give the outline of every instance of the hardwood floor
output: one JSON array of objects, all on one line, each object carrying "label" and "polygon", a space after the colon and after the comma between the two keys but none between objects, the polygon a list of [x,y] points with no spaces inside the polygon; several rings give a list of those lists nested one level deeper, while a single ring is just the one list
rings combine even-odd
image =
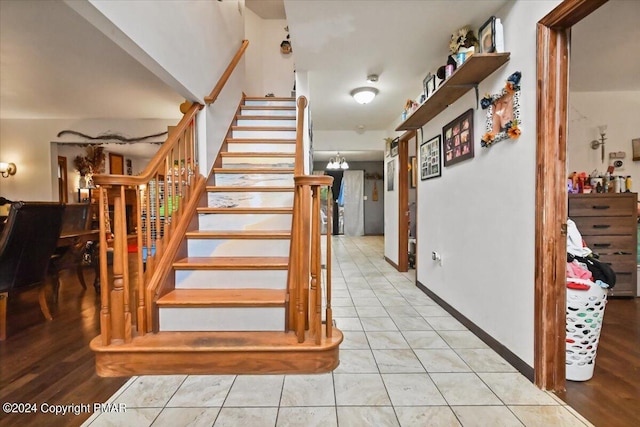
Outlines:
[{"label": "hardwood floor", "polygon": [[[8,327],[7,340],[0,343],[0,402],[35,403],[39,413],[22,415],[0,413],[0,426],[79,426],[90,416],[90,412],[62,415],[43,414],[40,407],[44,403],[52,405],[87,404],[106,402],[129,378],[100,378],[95,373],[95,358],[89,347],[89,341],[99,333],[99,302],[92,287],[84,292],[73,272],[66,271],[61,274],[60,298],[57,305],[51,303],[51,294],[48,288],[48,299],[54,320],[47,323],[39,309],[37,289],[10,298],[8,305]],[[611,300],[605,311],[604,324],[598,351],[594,377],[586,382],[567,382],[567,392],[559,396],[598,427],[623,427],[634,426],[640,418],[640,298]],[[87,283],[92,283],[93,271],[86,270]]]},{"label": "hardwood floor", "polygon": [[609,301],[604,313],[604,323],[597,352],[596,363],[593,378],[584,382],[567,381],[567,391],[559,396],[597,427],[623,427],[636,426],[640,417],[640,298],[632,299],[613,299]]},{"label": "hardwood floor", "polygon": [[[126,382],[129,378],[100,378],[95,373],[95,357],[89,348],[89,341],[99,333],[99,301],[92,285],[84,292],[74,272],[68,270],[61,273],[61,284],[58,304],[52,304],[51,287],[47,288],[47,298],[53,317],[51,323],[45,320],[39,308],[37,289],[10,296],[7,312],[7,340],[0,343],[0,403],[11,402],[36,404],[37,414],[8,414],[0,411],[0,426],[80,426],[92,413],[84,412],[79,414],[55,415],[42,413],[44,403],[51,405],[90,404],[104,402]],[[93,283],[93,270],[85,270],[87,284]]]}]

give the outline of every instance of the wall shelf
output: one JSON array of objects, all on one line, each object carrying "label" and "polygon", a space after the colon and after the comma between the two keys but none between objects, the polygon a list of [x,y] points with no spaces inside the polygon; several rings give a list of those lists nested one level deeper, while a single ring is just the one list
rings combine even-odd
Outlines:
[{"label": "wall shelf", "polygon": [[413,130],[421,127],[428,122],[470,90],[475,87],[477,99],[477,87],[479,83],[503,65],[509,61],[510,53],[485,54],[474,54],[447,79],[443,83],[418,109],[396,128],[396,131]]}]

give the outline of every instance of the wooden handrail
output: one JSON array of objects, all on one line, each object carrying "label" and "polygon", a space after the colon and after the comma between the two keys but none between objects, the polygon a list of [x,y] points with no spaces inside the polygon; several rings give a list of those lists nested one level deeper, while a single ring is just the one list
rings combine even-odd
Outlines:
[{"label": "wooden handrail", "polygon": [[242,57],[245,51],[248,46],[249,42],[248,40],[243,40],[240,47],[215,86],[209,96],[205,96],[204,100],[207,105],[209,105],[216,101],[220,93]]},{"label": "wooden handrail", "polygon": [[194,103],[183,117],[179,123],[171,132],[167,137],[166,141],[160,148],[156,154],[141,173],[137,176],[121,175],[108,175],[98,174],[93,176],[94,183],[97,185],[114,185],[137,186],[147,184],[152,178],[155,173],[171,150],[178,137],[185,131],[198,111],[202,109],[204,105]]}]

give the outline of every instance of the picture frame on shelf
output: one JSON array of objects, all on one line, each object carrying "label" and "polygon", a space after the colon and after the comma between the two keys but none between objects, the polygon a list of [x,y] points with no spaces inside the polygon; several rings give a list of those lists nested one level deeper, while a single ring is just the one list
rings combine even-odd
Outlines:
[{"label": "picture frame on shelf", "polygon": [[485,54],[488,53],[496,53],[496,16],[491,16],[480,28],[478,32],[479,36],[479,53]]},{"label": "picture frame on shelf", "polygon": [[442,168],[442,142],[441,135],[437,135],[421,144],[419,149],[420,163],[420,172],[421,180],[425,180],[441,176]]},{"label": "picture frame on shelf", "polygon": [[435,90],[435,75],[428,73],[426,77],[423,80],[423,90],[425,98],[425,100],[427,99],[432,95]]},{"label": "picture frame on shelf", "polygon": [[444,147],[444,166],[447,167],[457,163],[474,157],[473,117],[474,109],[469,109],[452,121],[443,127],[442,136]]}]

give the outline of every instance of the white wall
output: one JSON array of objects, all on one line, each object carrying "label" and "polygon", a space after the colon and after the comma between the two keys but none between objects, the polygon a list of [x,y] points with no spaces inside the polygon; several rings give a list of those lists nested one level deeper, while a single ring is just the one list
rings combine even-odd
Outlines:
[{"label": "white wall", "polygon": [[267,19],[262,19],[249,9],[245,9],[245,38],[250,41],[245,55],[247,60],[245,93],[249,96],[263,96],[271,92],[277,97],[290,97],[294,84],[294,64],[295,52],[285,55],[280,52],[280,43],[286,39],[287,32],[283,29],[287,26],[287,20]]},{"label": "white wall", "polygon": [[[632,188],[634,192],[640,191],[640,162],[633,160],[631,139],[640,138],[637,121],[640,113],[640,92],[571,92],[569,99],[569,118],[567,152],[567,167],[569,172],[573,171],[590,173],[596,169],[603,174],[610,163],[609,153],[621,151],[626,153],[623,168],[614,170],[615,175],[631,175],[634,184]],[[602,164],[600,147],[596,150],[590,149],[590,141],[601,138],[598,131],[598,125],[607,125],[605,147],[605,160]]]},{"label": "white wall", "polygon": [[[485,127],[485,110],[475,110],[474,117],[475,158],[444,168],[442,177],[418,182],[418,242],[417,279],[423,284],[528,364],[533,366],[534,323],[534,293],[536,114],[536,22],[556,6],[560,1],[545,1],[531,2],[522,0],[508,4],[495,15],[503,21],[506,50],[511,52],[511,60],[479,85],[479,94],[496,93],[503,88],[507,77],[515,71],[522,71],[521,93],[522,134],[519,139],[502,141],[489,148],[481,148],[479,143]],[[430,138],[441,133],[443,126],[470,108],[475,108],[475,96],[472,90],[424,126],[424,138]],[[431,251],[438,251],[442,257],[441,265],[431,259]]]}]

